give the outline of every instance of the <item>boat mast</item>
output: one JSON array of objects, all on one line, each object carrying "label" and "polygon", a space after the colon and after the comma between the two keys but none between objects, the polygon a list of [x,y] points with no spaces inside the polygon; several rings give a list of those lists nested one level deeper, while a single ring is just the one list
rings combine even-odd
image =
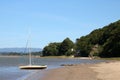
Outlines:
[{"label": "boat mast", "polygon": [[32,65],[31,58],[31,49],[30,46],[28,51],[29,55],[29,65]]},{"label": "boat mast", "polygon": [[29,59],[29,65],[32,65],[32,60],[31,57],[32,59],[31,54],[31,47],[30,36],[31,38],[30,32],[30,28],[29,30],[29,34],[27,42],[28,49]]}]

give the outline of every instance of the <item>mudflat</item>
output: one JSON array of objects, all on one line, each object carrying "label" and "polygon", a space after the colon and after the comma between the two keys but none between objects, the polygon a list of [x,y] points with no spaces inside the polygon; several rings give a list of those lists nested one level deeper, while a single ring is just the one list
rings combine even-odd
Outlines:
[{"label": "mudflat", "polygon": [[105,62],[97,64],[83,64],[71,66],[66,66],[62,68],[55,69],[47,71],[46,71],[45,75],[46,73],[46,75],[42,77],[43,78],[39,80],[120,80],[120,61],[114,61],[116,62],[111,62],[107,63]]},{"label": "mudflat", "polygon": [[97,80],[97,75],[95,71],[94,72],[92,68],[89,68],[93,66],[93,64],[80,64],[80,65],[66,66],[61,68],[50,70],[45,72],[45,76],[38,80]]},{"label": "mudflat", "polygon": [[[105,62],[94,64],[80,64],[69,66],[65,66],[60,68],[48,70],[41,71],[37,71],[36,73],[31,75],[31,76],[24,80],[120,80],[120,61],[116,61],[114,62]],[[39,75],[43,74],[42,75],[42,76]]]},{"label": "mudflat", "polygon": [[120,80],[120,61],[116,61],[114,62],[104,63],[96,64],[96,66],[92,67],[93,70],[98,73],[97,76],[98,80]]}]

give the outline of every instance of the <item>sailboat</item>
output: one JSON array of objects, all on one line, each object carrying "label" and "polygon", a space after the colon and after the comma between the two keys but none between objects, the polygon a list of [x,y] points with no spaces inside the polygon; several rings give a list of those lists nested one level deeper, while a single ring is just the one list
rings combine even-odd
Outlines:
[{"label": "sailboat", "polygon": [[24,66],[19,66],[20,69],[46,69],[47,67],[47,65],[33,65],[31,59],[31,52],[29,52],[29,64]]},{"label": "sailboat", "polygon": [[[24,66],[19,66],[20,69],[46,69],[47,67],[47,65],[33,65],[32,62],[32,58],[31,60],[32,57],[30,48],[28,48],[29,60],[29,64]],[[29,40],[28,38],[26,46],[28,45]]]}]

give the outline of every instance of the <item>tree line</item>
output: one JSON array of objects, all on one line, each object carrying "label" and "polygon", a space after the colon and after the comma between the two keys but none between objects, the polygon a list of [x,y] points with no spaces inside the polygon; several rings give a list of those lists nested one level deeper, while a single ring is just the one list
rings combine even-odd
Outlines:
[{"label": "tree line", "polygon": [[[0,55],[14,55],[19,56],[28,55],[30,53],[26,52],[22,53],[24,52],[0,52]],[[38,51],[40,52],[31,52],[32,55],[37,56],[42,56],[42,51]]]},{"label": "tree line", "polygon": [[64,55],[69,56],[74,54],[73,50],[74,46],[74,44],[69,38],[65,38],[67,39],[63,40],[63,42],[57,43],[58,42],[51,43],[47,46],[44,47],[43,52],[43,56],[60,56]]},{"label": "tree line", "polygon": [[64,39],[63,41],[58,43],[56,42],[50,43],[46,46],[44,48],[42,52],[43,56],[59,56],[64,55],[68,56],[72,55],[77,56],[91,56],[108,57],[120,57],[120,52],[119,54],[120,50],[120,20],[119,20],[115,22],[103,27],[104,28],[101,28],[94,30],[89,34],[76,39],[75,43],[74,43],[68,38]]}]

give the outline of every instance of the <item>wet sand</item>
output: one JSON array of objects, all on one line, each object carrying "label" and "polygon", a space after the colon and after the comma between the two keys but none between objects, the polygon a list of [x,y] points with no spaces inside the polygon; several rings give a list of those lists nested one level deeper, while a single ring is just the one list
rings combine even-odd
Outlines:
[{"label": "wet sand", "polygon": [[45,77],[41,77],[43,78],[38,80],[97,80],[96,73],[97,72],[94,72],[90,67],[93,65],[89,64],[82,64],[80,65],[66,66],[62,68],[50,70],[47,72],[46,71],[46,76]]},{"label": "wet sand", "polygon": [[[27,79],[24,80],[119,80],[120,76],[119,78],[120,72],[120,61],[118,61],[116,62],[101,63],[95,64],[82,64],[70,66],[65,66],[60,68],[48,70],[38,71]],[[40,76],[41,75],[43,76]]]},{"label": "wet sand", "polygon": [[92,67],[93,70],[99,74],[97,76],[98,80],[120,80],[120,61],[117,61],[115,62],[104,63],[98,64],[94,67]]}]

